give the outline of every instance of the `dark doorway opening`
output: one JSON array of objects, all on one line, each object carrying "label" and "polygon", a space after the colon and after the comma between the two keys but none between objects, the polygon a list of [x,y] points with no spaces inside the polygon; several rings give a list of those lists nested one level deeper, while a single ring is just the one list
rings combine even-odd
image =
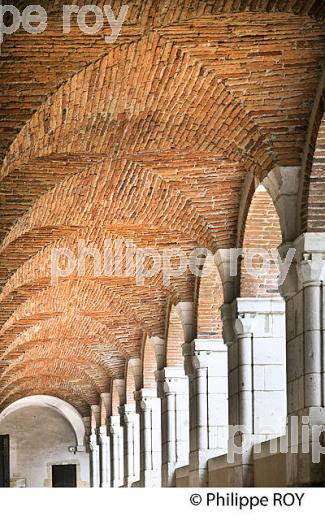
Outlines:
[{"label": "dark doorway opening", "polygon": [[9,435],[0,435],[0,487],[10,487],[10,469],[9,448]]},{"label": "dark doorway opening", "polygon": [[76,465],[72,464],[65,465],[52,465],[52,487],[77,487],[76,482]]}]

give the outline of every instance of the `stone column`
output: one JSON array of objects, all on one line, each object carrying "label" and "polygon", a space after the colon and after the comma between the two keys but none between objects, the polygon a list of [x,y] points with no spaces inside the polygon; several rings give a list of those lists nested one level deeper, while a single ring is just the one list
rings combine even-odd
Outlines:
[{"label": "stone column", "polygon": [[99,450],[99,446],[97,442],[97,437],[95,433],[90,435],[89,442],[90,455],[91,469],[91,487],[100,487],[100,467]]},{"label": "stone column", "polygon": [[[321,430],[325,428],[325,340],[324,332],[325,318],[324,301],[325,293],[324,289],[325,271],[325,233],[306,233],[301,236],[292,244],[287,244],[279,249],[283,256],[290,246],[295,248],[295,261],[292,265],[285,284],[282,289],[286,302],[287,320],[287,362],[288,408],[288,432],[287,485],[322,485],[324,477],[324,454],[325,450],[320,450],[319,437]],[[303,440],[303,431],[308,432],[307,439]]]},{"label": "stone column", "polygon": [[136,411],[136,406],[134,402],[129,404],[126,404],[120,408],[123,423],[124,439],[124,487],[131,487],[133,483],[140,481],[140,424],[139,415]]},{"label": "stone column", "polygon": [[123,487],[124,483],[124,461],[123,428],[121,425],[121,419],[119,415],[117,416],[111,416],[109,419],[109,425],[111,441],[111,459],[112,487]]},{"label": "stone column", "polygon": [[[222,308],[222,316],[225,324],[224,334],[229,350],[229,422],[230,426],[228,452],[235,454],[235,459],[229,467],[229,483],[234,486],[254,486],[253,457],[253,446],[258,443],[284,435],[286,422],[286,391],[285,368],[285,304],[281,297],[276,296],[268,298],[238,298],[231,304],[225,304]],[[234,446],[242,446],[241,454]]]},{"label": "stone column", "polygon": [[99,433],[100,457],[100,487],[111,487],[111,465],[110,442],[110,438],[107,434],[107,427],[102,425],[99,429]]},{"label": "stone column", "polygon": [[162,400],[162,485],[166,487],[176,487],[176,468],[188,465],[189,461],[189,385],[188,378],[185,374],[184,369],[179,367],[170,367],[162,370],[156,373],[159,394]]},{"label": "stone column", "polygon": [[183,348],[185,371],[189,377],[190,389],[190,453],[189,486],[194,487],[208,485],[208,460],[226,452],[227,446],[228,422],[228,399],[227,376],[227,348],[222,340],[198,339],[189,344],[184,344]]},{"label": "stone column", "polygon": [[97,436],[98,429],[100,425],[100,405],[91,405],[90,428],[91,434],[89,437],[90,464],[91,472],[91,487],[100,487],[100,465],[99,448]]},{"label": "stone column", "polygon": [[137,410],[140,416],[140,481],[136,487],[161,487],[161,400],[157,397],[157,393],[155,389],[143,389],[135,393],[137,406]]}]

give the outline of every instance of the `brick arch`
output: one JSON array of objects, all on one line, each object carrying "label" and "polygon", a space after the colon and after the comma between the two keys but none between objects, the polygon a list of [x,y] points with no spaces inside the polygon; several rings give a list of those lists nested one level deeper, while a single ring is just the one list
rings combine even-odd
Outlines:
[{"label": "brick arch", "polygon": [[[205,80],[203,84],[200,75],[205,64],[197,61],[181,47],[175,53],[170,47],[168,39],[153,32],[144,36],[142,41],[137,41],[115,48],[97,61],[90,64],[75,75],[56,92],[42,105],[23,129],[11,146],[2,168],[1,177],[7,176],[10,170],[36,158],[59,153],[85,153],[85,149],[80,150],[80,138],[91,125],[86,124],[95,108],[97,126],[101,122],[98,118],[98,97],[94,97],[94,92],[104,92],[99,104],[110,114],[110,129],[87,138],[88,153],[92,153],[91,144],[96,152],[103,153],[114,150],[114,139],[119,138],[119,150],[128,149],[128,153],[143,151],[143,119],[154,118],[158,127],[162,122],[157,108],[157,81],[159,80],[159,103],[165,108],[171,105],[171,93],[182,101],[182,113],[188,112],[186,124],[175,111],[174,117],[178,116],[181,125],[188,125],[188,121],[194,120],[191,109],[193,92],[200,91],[201,95],[215,96],[215,101],[221,96],[226,97],[226,104],[232,106],[227,121],[227,126],[234,125],[235,130],[240,120],[254,136],[253,141],[247,141],[246,136],[238,134],[236,139],[229,133],[221,145],[232,159],[244,154],[250,168],[256,170],[257,164],[253,158],[257,151],[257,141],[261,150],[266,141],[243,106],[212,74],[205,74]],[[205,128],[213,116],[217,128],[226,122],[217,124],[223,116],[212,99],[212,105],[202,105],[200,109],[207,112],[207,118],[202,118],[200,129],[187,130],[186,146],[196,150],[206,140],[205,148],[213,144],[212,134]],[[130,53],[137,64],[138,83],[136,90],[132,94],[134,121],[128,111],[131,100],[129,87],[128,68],[118,65],[127,62]],[[170,148],[169,135],[171,129],[167,127],[163,133],[154,129],[150,139],[150,147],[161,150]],[[185,97],[183,90],[176,87],[180,81],[195,69],[197,78],[193,88],[188,90]],[[152,56],[152,67],[148,67],[142,56],[144,45]],[[63,117],[62,105],[64,99],[69,99],[70,103],[67,115]],[[116,86],[124,88],[125,95],[116,99],[114,95]],[[124,130],[131,119],[130,134],[138,136],[130,141]],[[259,158],[258,162],[271,162],[265,149],[263,159]],[[98,85],[98,70],[104,79],[103,85]],[[112,88],[104,81],[114,81]],[[83,97],[78,96],[79,89],[84,93]],[[73,117],[77,110],[78,118]],[[150,90],[144,91],[144,85]],[[161,75],[161,67],[165,73]]]},{"label": "brick arch", "polygon": [[127,365],[126,378],[126,403],[129,404],[134,403],[134,398],[135,384],[133,371],[132,367],[129,362]]},{"label": "brick arch", "polygon": [[[297,1],[295,5],[286,10],[283,5],[273,4],[271,10],[269,6],[259,5],[258,6],[250,4],[248,9],[245,2],[245,7],[234,5],[227,6],[224,10],[222,6],[215,5],[200,11],[197,6],[195,9],[190,11],[191,16],[177,16],[178,20],[177,19],[178,24],[171,23],[171,19],[175,21],[175,14],[169,13],[166,24],[159,25],[158,33],[164,38],[168,38],[168,45],[173,47],[176,45],[180,47],[177,49],[188,57],[196,47],[200,48],[200,39],[212,41],[211,38],[213,33],[220,35],[220,27],[211,31],[211,27],[214,27],[216,23],[225,24],[226,27],[230,27],[232,20],[237,22],[232,26],[237,29],[241,24],[237,24],[238,20],[243,20],[244,27],[253,28],[250,30],[254,31],[254,23],[255,19],[260,32],[262,25],[265,31],[269,30],[273,31],[279,22],[285,27],[281,27],[280,49],[278,52],[280,55],[284,43],[287,38],[283,38],[283,33],[287,36],[295,32],[296,31],[301,31],[304,36],[304,31],[309,35],[309,39],[313,35],[314,31],[319,29],[318,25],[310,22],[312,21],[306,16],[316,12],[318,12],[314,5],[312,8],[309,4],[307,8],[301,8],[301,3],[297,9]],[[231,100],[236,102],[236,106],[230,112],[231,117],[235,116],[234,118],[236,132],[230,132],[231,138],[235,135],[240,135],[244,132],[238,132],[238,126],[239,120],[238,113],[243,113],[243,111],[250,121],[246,121],[248,123],[252,122],[253,127],[249,124],[242,124],[245,122],[241,121],[242,125],[241,126],[248,130],[248,136],[243,137],[245,143],[249,150],[245,157],[251,158],[254,154],[250,153],[253,149],[255,153],[259,153],[256,151],[266,147],[260,146],[265,141],[265,137],[268,132],[265,132],[265,124],[263,110],[259,111],[253,110],[254,116],[251,115],[249,108],[252,109],[252,106],[246,108],[246,104],[249,103],[249,99],[252,98],[253,104],[257,102],[256,98],[252,95],[248,88],[243,89],[243,85],[237,81],[237,69],[240,70],[247,67],[247,60],[244,60],[244,64],[240,63],[240,59],[243,57],[234,59],[233,73],[235,77],[231,83],[225,81],[225,77],[229,79],[229,66],[227,71],[227,65],[229,65],[229,59],[232,58],[231,54],[228,49],[227,59],[219,61],[224,63],[223,71],[220,70],[220,64],[218,69],[218,82],[220,83],[221,80],[225,82],[222,93],[231,96],[230,103],[225,102],[224,104],[228,106],[232,105]],[[42,127],[42,131],[46,129],[50,135],[49,138],[55,141],[58,137],[62,137],[57,128],[61,119],[66,121],[66,114],[67,106],[70,101],[70,108],[75,106],[75,109],[78,110],[78,117],[80,114],[80,120],[82,119],[81,115],[85,115],[85,109],[79,109],[80,102],[75,105],[71,102],[72,96],[69,97],[65,92],[64,96],[63,93],[57,102],[57,106],[49,108],[46,101],[44,102],[43,106],[39,108],[35,115],[35,120],[32,126],[32,130],[35,131],[35,128],[40,130],[39,126]],[[273,127],[275,121],[272,121],[271,126],[267,128],[271,131],[268,144],[267,143],[267,153],[272,147],[277,145],[277,139],[273,139],[273,135],[277,135],[279,143],[279,145],[285,152],[281,154],[283,158],[288,151],[286,147],[282,147],[283,141],[284,124],[288,125],[288,120],[294,116],[290,113],[284,113],[283,120],[278,121],[278,128],[276,128],[276,134]],[[98,78],[100,74],[96,75],[95,72],[96,63],[101,60],[107,60],[107,54],[95,62],[93,61],[84,69],[80,72],[80,67],[76,68],[79,72],[81,84],[83,84],[88,81],[89,85],[98,90]],[[286,67],[283,67],[282,74],[278,73],[280,69],[278,63],[277,53],[275,53],[275,57],[268,55],[267,49],[266,52],[261,55],[260,65],[265,74],[265,60],[269,68],[275,67],[275,74],[280,75],[281,79],[284,83],[281,82],[281,86],[284,92],[286,89],[286,83],[289,81],[286,73]],[[211,52],[205,45],[204,52],[200,49],[197,56],[195,53],[194,63],[198,62],[199,64],[206,68],[207,72],[210,72],[209,63],[212,64],[212,69],[215,76],[215,67],[213,61],[209,55],[210,51],[215,60],[215,52],[213,42],[211,46]],[[10,163],[15,155],[17,157],[26,151],[30,145],[30,135],[27,131],[26,139],[21,142],[16,148],[11,157],[8,155],[8,162]],[[249,60],[253,62],[253,68],[249,83],[253,85],[252,90],[252,94],[254,91],[254,87],[259,85],[261,71],[256,71],[256,60]],[[289,60],[289,64],[285,63],[283,64],[290,66],[290,60],[293,52],[298,59],[301,58],[302,53],[300,49],[294,48],[291,43],[285,53],[282,53],[282,58],[286,55]],[[93,127],[98,128],[103,132],[103,128],[107,122],[104,114],[104,122],[102,113],[100,113],[98,122],[98,115]],[[292,126],[289,126],[290,131],[286,137],[286,141],[291,133],[293,136],[291,144],[294,146],[294,142],[300,141],[303,139],[302,132],[299,132],[299,136],[292,132]],[[79,75],[77,74],[71,78],[67,77],[67,82],[58,89],[58,90],[66,88],[67,84],[73,84],[75,88],[78,86],[75,77]],[[84,90],[80,87],[80,93],[77,89],[78,96],[88,101],[92,100],[92,96],[88,93],[87,96]],[[305,116],[308,115],[308,106],[303,115],[304,121],[303,121],[295,127],[295,130],[302,129],[305,123]],[[270,95],[274,96],[274,89],[279,89],[277,81],[273,86],[268,84]],[[290,154],[290,158],[286,160],[292,163],[294,155],[297,157],[299,153],[293,153],[298,150],[291,149]],[[129,114],[124,110],[121,117],[123,126]],[[254,126],[255,121],[257,130],[260,124],[262,130],[258,131],[256,135],[250,131]],[[80,165],[80,160],[89,161],[89,153],[86,157],[82,158],[81,154],[78,154],[79,164]],[[57,156],[52,156],[51,163],[56,161],[60,163],[60,158]],[[277,43],[276,33],[272,34],[272,41],[274,45]],[[299,74],[299,66],[297,66],[297,72],[295,77],[299,80],[300,83],[301,74]],[[315,65],[315,60],[313,56],[309,65],[308,70],[311,70],[311,65]],[[44,118],[44,106],[50,112],[51,116],[50,118],[48,113]],[[265,44],[268,39],[263,33],[261,42]],[[136,44],[138,42],[130,42],[130,38],[125,40],[129,42],[125,47]],[[272,11],[274,12],[266,17],[261,17],[260,13],[268,13]],[[89,123],[89,117],[86,122],[88,123],[83,125],[83,129],[91,127]],[[301,18],[291,15],[286,15],[283,13],[294,13],[300,15]],[[267,168],[270,169],[270,165],[268,165],[262,160],[264,167],[264,172]],[[166,56],[163,54],[162,66],[165,66]],[[55,93],[50,96],[46,96],[47,99],[51,99],[59,93]],[[148,32],[146,29],[146,33],[142,40],[149,38]],[[298,99],[296,107],[301,109],[301,103]],[[178,34],[180,30],[184,40],[183,43]],[[227,131],[227,139],[221,139],[221,143],[230,139]],[[316,56],[321,55],[321,50],[317,49]],[[62,170],[62,161],[56,170]],[[264,104],[264,98],[260,98],[258,102]],[[51,119],[53,119],[54,127],[53,129],[50,125]],[[41,133],[39,130],[38,135],[38,140],[41,141]],[[215,14],[220,12],[224,12],[223,17]],[[312,86],[308,92],[308,97],[313,91]],[[204,30],[208,30],[209,34],[208,33],[209,38],[205,35]],[[306,69],[302,66],[301,73],[305,73]],[[51,183],[47,178],[48,186],[53,185],[53,180],[51,185]],[[121,52],[113,48],[112,53]],[[128,67],[122,67],[124,71],[129,71]],[[189,38],[186,31],[192,31]],[[234,138],[234,145],[236,146],[238,140]],[[34,163],[32,170],[38,169]],[[55,87],[52,83],[52,87],[50,90],[51,93]],[[182,14],[186,12],[186,8],[182,9]],[[70,159],[77,162],[75,156]],[[187,19],[192,20],[188,23],[184,23]],[[28,168],[25,161],[24,162],[24,168]],[[189,88],[189,92],[197,90]],[[98,54],[95,54],[94,59],[98,58]],[[317,16],[320,16],[321,9],[320,9]],[[204,56],[206,56],[207,64],[204,60]],[[273,117],[278,119],[278,115],[274,115]],[[125,63],[125,60],[120,60],[121,63]],[[50,178],[54,177],[51,171]],[[290,100],[290,107],[285,108],[291,108],[292,104]],[[157,37],[155,33],[151,37]],[[233,45],[236,46],[237,42],[236,40]],[[247,13],[238,14],[243,11]],[[230,118],[228,117],[227,120],[227,125]],[[73,72],[77,71],[73,68],[72,68]],[[81,91],[85,96],[81,96]],[[96,105],[98,98],[94,102]],[[140,131],[135,133],[140,135]],[[238,15],[234,16],[235,11]],[[38,186],[39,190],[43,187]],[[156,33],[156,27],[153,32]],[[124,47],[122,44],[118,47]],[[249,58],[251,55],[249,52],[248,54]],[[257,114],[261,115],[259,120],[259,118]],[[96,136],[99,134],[95,131]],[[179,12],[176,8],[175,12]],[[250,10],[250,14],[246,12]],[[227,37],[229,35],[226,30]],[[299,36],[301,37],[301,33],[299,32]],[[90,51],[88,47],[86,51]],[[176,55],[180,53],[174,52]],[[176,59],[180,59],[179,55]],[[164,76],[168,76],[167,72]],[[252,81],[254,77],[256,81]],[[127,88],[124,92],[128,92]],[[21,186],[25,183],[21,182]],[[228,40],[226,45],[229,45]],[[251,136],[251,139],[246,138]],[[284,14],[279,15],[280,12]],[[62,118],[60,114],[62,111]],[[152,25],[152,19],[150,23]],[[208,19],[209,23],[206,23]],[[266,19],[268,23],[265,23]],[[103,69],[105,73],[105,67]],[[57,86],[57,83],[53,84]],[[43,97],[41,101],[44,101]],[[114,133],[118,135],[118,132]],[[260,139],[257,139],[258,135]],[[19,136],[15,139],[17,140]],[[309,60],[310,56],[308,56]],[[56,109],[60,108],[60,110]],[[87,112],[86,116],[88,116]],[[296,119],[294,119],[295,123]],[[231,147],[229,147],[230,151]]]},{"label": "brick arch", "polygon": [[301,218],[302,232],[325,232],[325,226],[324,222],[325,218],[325,127],[325,91],[320,100],[316,114],[310,140],[305,171],[302,199],[301,214]]},{"label": "brick arch", "polygon": [[[122,373],[123,368],[125,361],[125,353],[115,347],[109,341],[111,334],[110,328],[101,325],[88,318],[79,319],[75,316],[65,317],[59,319],[51,318],[28,329],[14,340],[7,348],[2,357],[4,359],[12,359],[21,355],[31,350],[37,346],[46,350],[47,346],[60,349],[78,353],[83,352],[83,349],[89,349],[90,353],[94,352],[95,356],[94,360],[99,359],[102,365],[106,367],[109,375],[113,374],[117,376]],[[136,349],[136,346],[130,345],[128,350]]]},{"label": "brick arch", "polygon": [[103,393],[109,390],[108,380],[109,376],[107,372],[102,366],[95,363],[90,356],[74,356],[71,352],[67,352],[57,349],[41,349],[36,347],[21,356],[15,361],[10,364],[7,369],[2,372],[0,379],[0,385],[4,388],[14,380],[19,372],[23,370],[29,370],[34,371],[38,365],[50,367],[54,364],[54,368],[56,373],[62,369],[64,373],[73,377],[78,373],[81,380],[84,376],[94,387],[98,393]]},{"label": "brick arch", "polygon": [[[160,271],[155,277],[146,280],[146,284],[138,286],[135,277],[94,276],[92,262],[88,263],[85,275],[77,279],[76,270],[67,278],[60,279],[58,287],[51,287],[51,256],[54,247],[58,249],[67,248],[77,258],[77,245],[80,237],[62,239],[53,243],[21,266],[15,273],[7,284],[0,298],[2,302],[0,317],[3,322],[12,314],[2,330],[1,335],[9,329],[15,316],[15,309],[22,314],[21,320],[26,320],[26,312],[28,316],[27,321],[31,321],[33,312],[37,315],[48,312],[63,313],[68,311],[73,306],[75,310],[82,308],[83,313],[88,314],[104,322],[108,320],[108,308],[116,321],[122,317],[129,321],[128,330],[139,327],[152,335],[162,335],[165,299],[169,293],[175,303],[182,299],[191,299],[194,285],[194,276],[188,271],[180,277],[173,278],[169,284],[165,285]],[[192,250],[193,242],[185,240],[179,243],[185,253],[189,254]],[[92,247],[96,247],[103,258],[103,239],[88,243]],[[148,241],[144,239],[138,244],[141,248],[148,245]],[[162,257],[163,249],[163,244],[159,244],[159,248],[155,248]],[[157,239],[153,238],[149,244],[157,246]],[[124,248],[126,242],[117,235]],[[33,297],[29,306],[28,297]],[[36,293],[39,292],[39,301],[38,303]],[[102,230],[98,229],[97,234]]]},{"label": "brick arch", "polygon": [[[83,368],[78,367],[78,365],[60,358],[58,359],[52,358],[51,360],[45,359],[34,360],[33,362],[25,363],[15,367],[15,372],[2,387],[1,391],[3,395],[10,394],[11,389],[15,388],[19,381],[24,380],[28,380],[31,378],[45,377],[55,373],[55,378],[57,378],[67,382],[72,385],[77,384],[80,391],[86,396],[87,394],[96,396],[96,400],[101,391],[100,387],[96,383],[87,373]],[[51,385],[51,376],[50,379],[49,386]]]},{"label": "brick arch", "polygon": [[125,302],[118,298],[118,294],[97,282],[94,280],[70,280],[63,285],[51,286],[40,291],[40,293],[30,298],[20,305],[5,323],[1,330],[0,336],[10,333],[16,326],[20,333],[23,326],[27,327],[35,322],[35,319],[41,320],[46,319],[51,316],[61,315],[69,310],[73,306],[74,310],[82,314],[88,312],[94,316],[94,310],[98,308],[98,314],[103,317],[104,310],[110,305],[114,304],[116,311],[125,315],[133,326],[142,322],[137,319],[135,312],[132,314]]},{"label": "brick arch", "polygon": [[[28,388],[23,391],[24,396],[21,396],[21,392],[16,392],[16,395],[11,396],[9,405],[24,397],[30,397],[38,395],[45,395],[53,397],[61,399],[67,403],[72,406],[79,412],[81,416],[85,417],[89,417],[89,413],[90,408],[88,403],[83,399],[77,396],[74,396],[69,393],[61,388],[57,387],[54,391],[50,388],[46,389],[43,385],[39,385],[38,388]],[[0,409],[4,409],[1,405]]]},{"label": "brick arch", "polygon": [[175,306],[172,305],[169,312],[168,320],[168,324],[166,334],[166,367],[183,367],[184,362],[182,352],[182,346],[185,340],[184,337],[184,331],[180,317],[177,311]]},{"label": "brick arch", "polygon": [[[73,31],[62,40],[62,23],[52,24],[57,17],[57,9],[62,12],[62,2],[50,3],[49,18],[51,29],[50,33],[45,32],[42,37],[46,49],[53,44],[53,36],[60,39],[60,54],[51,53],[40,56],[39,48],[30,47],[29,52],[32,59],[42,64],[41,70],[37,67],[30,67],[30,80],[26,87],[26,98],[21,96],[22,111],[17,111],[16,107],[12,108],[15,115],[6,122],[4,138],[4,143],[1,148],[1,158],[10,143],[31,113],[37,109],[38,104],[44,101],[60,82],[65,81],[83,66],[86,61],[92,61],[107,52],[107,45],[103,38],[103,31],[97,39],[92,35],[84,35],[80,39],[80,32],[73,26]],[[307,2],[303,0],[297,0],[293,2],[285,2],[278,0],[266,2],[256,2],[256,0],[248,0],[244,2],[221,2],[217,0],[208,3],[204,0],[197,1],[194,8],[192,3],[183,3],[181,9],[176,2],[162,3],[151,0],[145,3],[146,10],[142,2],[129,2],[129,12],[124,24],[122,32],[115,45],[137,38],[150,28],[155,27],[168,26],[180,21],[193,20],[201,16],[207,16],[213,14],[218,17],[241,12],[280,13],[292,13],[296,15],[324,19],[324,5],[322,1]],[[17,74],[23,68],[22,61],[23,48],[21,41],[24,35],[19,32],[9,38],[8,45],[13,39],[15,51]],[[3,68],[3,76],[9,82],[7,90],[13,94],[20,92],[19,87],[10,77],[11,67],[11,59]],[[38,85],[38,96],[32,96],[31,91]],[[118,9],[120,2],[114,2],[114,9]],[[76,52],[76,37],[79,45],[79,53]],[[46,78],[42,74],[43,69],[47,71]],[[103,5],[105,0],[101,0],[97,5]],[[59,66],[65,64],[64,70]],[[5,40],[4,45],[7,52],[7,48]]]},{"label": "brick arch", "polygon": [[114,381],[112,381],[112,397],[111,414],[114,415],[118,415],[119,411],[118,410],[120,405],[119,396],[117,392],[116,387],[114,384]]},{"label": "brick arch", "polygon": [[209,254],[205,259],[201,273],[197,278],[197,295],[196,299],[197,329],[197,338],[206,338],[213,337],[222,338],[222,323],[220,311],[220,307],[224,303],[223,296],[223,288],[219,273],[215,263],[213,254]]},{"label": "brick arch", "polygon": [[[5,240],[3,251],[9,261],[0,272],[1,282],[10,278],[0,310],[3,320],[8,319],[14,310],[47,286],[41,278],[45,266],[26,260],[58,239],[70,237],[76,231],[81,237],[83,226],[98,232],[100,221],[138,236],[144,230],[168,244],[178,243],[184,235],[201,245],[230,247],[235,233],[237,188],[248,170],[261,179],[274,163],[294,166],[299,160],[304,132],[319,68],[319,59],[324,56],[323,31],[317,23],[305,17],[283,16],[269,11],[289,10],[304,15],[320,12],[315,3],[290,2],[291,9],[283,8],[284,2],[242,2],[201,2],[180,6],[173,0],[159,14],[160,3],[150,4],[136,20],[132,19],[132,29],[114,49],[97,53],[89,43],[74,55],[77,65],[69,66],[73,59],[62,60],[64,67],[54,66],[58,77],[54,79],[52,72],[48,91],[40,84],[42,105],[16,139],[7,155],[3,169],[4,192],[8,200],[3,212],[6,232],[28,207],[34,206],[28,215],[22,218]],[[31,347],[34,341],[47,340],[46,334],[59,345],[67,334],[77,341],[75,326],[80,326],[80,345],[98,351],[116,377],[130,355],[138,355],[143,330],[149,337],[162,335],[161,318],[168,292],[163,291],[160,283],[148,283],[144,289],[110,280],[106,287],[126,304],[117,306],[105,318],[90,305],[87,317],[66,311],[64,304],[59,312],[67,314],[71,325],[58,315],[44,320],[35,314],[35,325],[42,331],[24,335],[23,323],[27,316],[22,314],[17,329],[23,334],[14,345],[17,353]],[[174,288],[174,303],[191,301],[193,279],[184,277]],[[7,335],[1,344],[6,348],[14,342],[7,324]],[[16,109],[9,100],[9,119],[16,122]],[[117,315],[124,310],[137,319],[124,321]],[[22,271],[26,274],[29,268],[31,276],[17,283]],[[276,112],[273,107],[278,96],[282,100]],[[292,34],[298,35],[301,46],[293,42]],[[15,276],[14,272],[22,263],[26,267]],[[31,270],[32,265],[40,270],[35,278]],[[97,344],[104,338],[114,346]],[[30,90],[28,100],[35,99],[35,92]],[[80,59],[80,52],[86,52],[87,60]],[[215,163],[227,165],[218,171]],[[303,74],[308,77],[308,82],[300,82]],[[232,13],[249,8],[253,12]],[[70,71],[60,77],[62,67]],[[35,111],[37,102],[29,101]],[[54,335],[50,325],[58,329]],[[269,12],[261,17],[258,11]],[[54,213],[57,205],[61,214]],[[13,46],[19,52],[21,45]]]},{"label": "brick arch", "polygon": [[[81,393],[76,388],[65,381],[58,378],[53,377],[51,387],[49,388],[48,383],[49,375],[41,377],[30,377],[25,381],[21,381],[11,393],[1,400],[0,406],[3,408],[14,402],[20,398],[32,395],[44,394],[47,389],[47,395],[52,395],[61,398],[65,400],[80,410],[80,405],[78,406],[75,402],[83,403],[83,411],[82,415],[89,415],[89,408],[90,404],[96,404],[95,395],[91,395],[91,402],[94,398],[94,402],[89,403],[86,396]],[[53,374],[51,376],[52,379]]]},{"label": "brick arch", "polygon": [[[0,251],[1,255],[15,252],[15,244],[19,244],[18,239],[33,238],[32,248],[27,248],[34,254],[49,242],[78,230],[83,234],[87,228],[104,227],[109,234],[110,226],[103,226],[103,222],[122,222],[125,230],[129,227],[141,231],[143,224],[154,222],[153,232],[162,231],[178,233],[181,241],[184,236],[191,238],[195,229],[195,239],[208,247],[214,248],[214,240],[203,217],[187,195],[176,189],[172,183],[134,162],[126,161],[117,161],[112,165],[110,161],[105,161],[80,174],[69,178],[51,191],[42,196],[26,214],[14,225],[2,243]],[[156,197],[156,204],[143,206],[143,192]],[[177,229],[176,218],[181,210],[185,216],[184,223]],[[82,199],[92,201],[89,205],[78,206],[76,201]],[[137,204],[132,205],[128,204],[130,190]],[[119,227],[111,225],[117,238]],[[68,208],[64,213],[59,209],[63,207]],[[114,192],[119,186],[118,195]],[[29,257],[21,256],[24,261]]]},{"label": "brick arch", "polygon": [[[117,324],[127,324],[124,328],[124,335],[130,335],[141,329],[156,335],[163,334],[164,305],[167,295],[157,280],[150,279],[150,285],[137,286],[134,281],[124,277],[103,279],[86,279],[77,280],[74,276],[64,280],[56,287],[49,286],[49,282],[38,270],[31,269],[33,278],[37,272],[37,278],[31,279],[25,286],[23,278],[17,281],[23,286],[11,287],[2,294],[2,308],[0,314],[3,320],[13,312],[1,331],[0,338],[0,345],[32,325],[35,321],[47,319],[51,316],[58,317],[73,312],[93,319],[106,326],[115,323],[115,328],[111,332],[113,336],[123,334],[122,329],[117,331]],[[32,300],[27,300],[28,293],[35,296]],[[28,277],[29,267],[24,264],[24,268]],[[188,284],[185,279],[184,290]],[[150,303],[152,297],[156,298]],[[17,283],[13,279],[11,283]],[[191,289],[191,281],[188,289]]]},{"label": "brick arch", "polygon": [[[34,325],[37,321],[42,322],[48,319],[68,315],[72,312],[81,317],[88,317],[103,326],[115,325],[111,332],[116,338],[113,343],[118,344],[117,326],[121,326],[120,339],[123,339],[122,328],[125,330],[124,337],[130,336],[136,342],[135,332],[145,328],[146,320],[144,314],[142,324],[138,317],[141,312],[141,306],[135,309],[131,305],[127,305],[118,292],[111,290],[95,281],[81,280],[73,281],[43,290],[39,295],[21,305],[6,323],[2,329],[0,336],[0,345],[3,349],[8,342],[13,341],[15,337]],[[158,305],[156,309],[157,316],[160,315]]]},{"label": "brick arch", "polygon": [[127,404],[135,403],[134,392],[139,390],[142,385],[142,363],[140,358],[132,358],[127,361],[126,365],[125,378],[125,398]]},{"label": "brick arch", "polygon": [[[109,345],[105,345],[105,349],[100,349],[96,338],[87,338],[87,343],[78,338],[63,339],[42,337],[41,333],[34,330],[31,334],[27,336],[19,337],[16,342],[12,343],[0,358],[4,365],[9,364],[1,376],[5,376],[7,370],[11,370],[11,367],[14,367],[16,362],[37,358],[41,356],[56,357],[59,355],[63,358],[71,358],[77,362],[83,363],[87,366],[89,371],[97,374],[99,380],[104,381],[107,376],[111,373],[104,354],[111,354],[114,358],[118,357],[115,352]],[[121,362],[125,359],[119,354]]]},{"label": "brick arch", "polygon": [[143,341],[142,358],[143,385],[144,388],[151,388],[156,389],[155,371],[157,370],[157,363],[155,350],[153,340],[148,336],[146,336]]},{"label": "brick arch", "polygon": [[[106,325],[95,319],[90,316],[84,316],[71,312],[62,316],[51,318],[35,325],[17,338],[13,344],[18,345],[39,337],[46,340],[51,339],[79,338],[81,343],[104,343],[123,358],[133,349],[129,344],[130,351],[128,350],[126,345],[116,337],[114,330]],[[137,346],[133,346],[135,354],[137,351]]]},{"label": "brick arch", "polygon": [[[277,213],[271,197],[264,187],[261,184],[256,190],[252,198],[245,224],[242,246],[244,253],[244,258],[248,258],[249,250],[263,250],[269,259],[271,258],[267,274],[255,274],[249,273],[243,260],[240,263],[240,297],[248,297],[269,296],[273,293],[278,294],[278,288],[277,279],[279,272],[278,266],[271,256],[272,251],[276,252],[282,241],[282,237],[279,217]],[[263,264],[261,259],[258,255],[253,261],[253,268],[257,268]]]}]

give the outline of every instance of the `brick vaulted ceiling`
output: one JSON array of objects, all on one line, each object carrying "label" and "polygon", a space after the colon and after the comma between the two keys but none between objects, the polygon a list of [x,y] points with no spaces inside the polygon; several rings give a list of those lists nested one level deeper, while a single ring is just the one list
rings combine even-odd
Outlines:
[{"label": "brick vaulted ceiling", "polygon": [[[62,1],[47,2],[48,26],[44,33],[35,36],[19,31],[5,39],[1,47],[0,138],[1,171],[0,320],[0,407],[29,394],[46,393],[66,399],[87,415],[89,404],[97,403],[99,394],[108,390],[110,377],[123,377],[126,359],[139,356],[144,334],[163,338],[167,304],[194,300],[194,276],[188,272],[165,286],[160,273],[139,286],[133,276],[93,276],[90,265],[83,276],[71,275],[51,285],[50,259],[53,247],[67,247],[76,254],[80,239],[102,251],[105,239],[121,240],[123,255],[128,239],[139,247],[162,248],[180,246],[187,253],[200,244],[212,250],[235,245],[241,185],[249,172],[261,180],[274,165],[299,165],[321,70],[325,47],[324,0],[169,0],[129,0],[127,17],[115,45],[105,43],[108,25],[98,35],[84,35],[75,24],[69,34],[62,34]],[[109,2],[116,15],[122,3]],[[22,9],[27,2],[13,2]]]}]

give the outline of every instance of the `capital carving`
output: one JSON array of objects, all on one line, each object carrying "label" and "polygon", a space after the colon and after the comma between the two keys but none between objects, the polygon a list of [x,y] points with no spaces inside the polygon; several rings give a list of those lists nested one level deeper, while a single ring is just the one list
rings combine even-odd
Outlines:
[{"label": "capital carving", "polygon": [[305,252],[302,256],[302,260],[299,262],[297,262],[297,272],[300,283],[303,285],[311,283],[319,283],[325,280],[325,254],[319,253],[309,253]]},{"label": "capital carving", "polygon": [[101,444],[106,444],[109,440],[109,438],[107,434],[107,427],[105,426],[101,426],[99,429],[98,437]]},{"label": "capital carving", "polygon": [[109,420],[109,430],[112,435],[119,433],[121,426],[121,419],[119,415],[117,416],[111,416]]},{"label": "capital carving", "polygon": [[91,452],[96,451],[100,448],[99,447],[97,443],[97,436],[94,434],[93,434],[89,436],[89,448]]},{"label": "capital carving", "polygon": [[254,326],[255,319],[256,317],[256,313],[241,313],[243,314],[238,314],[238,315],[235,321],[235,330],[238,336],[247,336],[252,334]]},{"label": "capital carving", "polygon": [[296,270],[300,286],[316,283],[317,284],[325,280],[325,233],[305,233],[299,237],[295,242],[296,252]]}]

